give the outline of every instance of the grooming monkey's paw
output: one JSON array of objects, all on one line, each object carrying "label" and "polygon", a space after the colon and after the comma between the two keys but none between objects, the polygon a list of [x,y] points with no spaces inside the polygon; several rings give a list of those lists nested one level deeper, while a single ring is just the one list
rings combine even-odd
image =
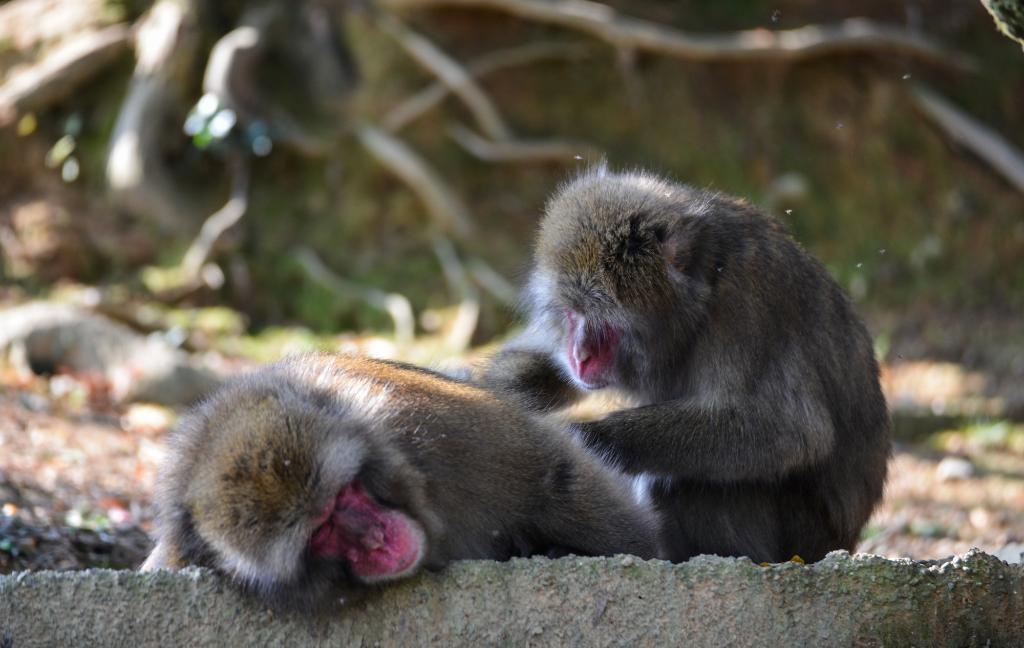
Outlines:
[{"label": "grooming monkey's paw", "polygon": [[576,422],[569,425],[569,432],[571,436],[579,445],[592,452],[600,454],[609,450],[608,445],[602,435],[599,421],[591,421],[587,422]]}]

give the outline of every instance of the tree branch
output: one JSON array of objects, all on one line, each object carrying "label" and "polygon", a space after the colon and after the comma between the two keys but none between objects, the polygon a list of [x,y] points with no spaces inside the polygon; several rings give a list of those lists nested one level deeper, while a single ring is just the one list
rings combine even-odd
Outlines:
[{"label": "tree branch", "polygon": [[[331,146],[322,139],[310,133],[288,112],[260,92],[258,82],[261,71],[260,64],[268,54],[269,32],[274,24],[281,20],[283,6],[279,4],[258,4],[244,12],[237,27],[220,38],[211,50],[203,80],[204,91],[216,96],[224,106],[234,110],[243,124],[261,120],[265,122],[274,140],[289,146],[304,155],[314,157],[322,156]],[[313,39],[313,35],[303,34],[306,39]],[[311,47],[313,43],[305,42],[303,47]]]},{"label": "tree branch", "polygon": [[407,345],[414,340],[415,322],[412,307],[405,297],[396,293],[387,293],[374,288],[365,287],[340,277],[331,271],[310,248],[300,247],[293,251],[293,256],[308,276],[325,287],[346,298],[353,298],[362,300],[374,307],[383,310],[389,314],[394,324],[396,344]]},{"label": "tree branch", "polygon": [[443,230],[453,233],[457,238],[466,239],[473,235],[475,228],[468,209],[457,195],[426,161],[403,141],[373,126],[363,125],[355,128],[355,134],[366,149],[381,163],[407,184],[421,200],[432,218]]},{"label": "tree branch", "polygon": [[947,100],[922,86],[915,86],[912,90],[912,94],[920,111],[954,140],[964,146],[990,166],[1012,184],[1015,188],[1024,193],[1024,154],[996,132],[964,112]]},{"label": "tree branch", "polygon": [[148,217],[167,230],[180,232],[197,211],[174,185],[161,156],[161,142],[168,111],[178,104],[183,93],[182,89],[194,61],[199,39],[195,3],[178,0],[159,0],[146,14],[136,31],[136,69],[111,136],[106,168],[106,177],[114,203],[132,213]]},{"label": "tree branch", "polygon": [[588,144],[563,140],[506,140],[492,141],[481,137],[462,124],[455,123],[448,127],[448,133],[459,146],[477,158],[489,162],[517,162],[562,161],[579,157],[588,157],[594,153],[594,148]]},{"label": "tree branch", "polygon": [[488,96],[463,66],[433,43],[421,35],[409,29],[389,15],[383,14],[378,18],[378,24],[381,29],[396,40],[415,61],[438,78],[453,93],[463,101],[482,130],[493,139],[507,139],[510,135],[509,129],[497,108]]},{"label": "tree branch", "polygon": [[[584,58],[592,53],[593,49],[589,45],[578,43],[562,43],[540,42],[496,51],[486,55],[468,65],[467,70],[474,78],[479,79],[509,68],[555,59],[574,60]],[[451,93],[449,87],[439,81],[427,86],[390,110],[381,121],[381,126],[392,133],[400,130],[438,105]]]},{"label": "tree branch", "polygon": [[440,235],[436,235],[431,239],[435,254],[438,258],[447,282],[452,291],[460,296],[460,303],[455,317],[446,337],[446,346],[451,353],[461,354],[469,347],[478,322],[480,310],[480,300],[476,289],[470,280],[463,265],[459,259],[454,246],[450,240]]},{"label": "tree branch", "polygon": [[204,222],[198,235],[184,255],[181,266],[182,274],[187,282],[197,279],[203,266],[207,263],[222,235],[242,219],[248,209],[249,197],[249,180],[250,176],[249,161],[242,151],[232,151],[228,159],[232,185],[231,195],[225,205],[215,212]]},{"label": "tree branch", "polygon": [[501,302],[507,306],[513,306],[517,303],[519,296],[519,291],[505,278],[480,258],[472,258],[467,262],[467,266],[474,280],[485,290]]},{"label": "tree branch", "polygon": [[17,114],[46,107],[70,95],[82,84],[92,78],[127,51],[130,40],[130,31],[126,25],[121,24],[74,36],[66,43],[57,47],[37,63],[10,77],[0,88],[0,129],[15,121]]},{"label": "tree branch", "polygon": [[797,60],[844,52],[870,52],[899,53],[933,63],[963,69],[973,67],[970,58],[946,51],[928,39],[901,28],[860,19],[849,19],[833,25],[811,25],[789,30],[754,29],[721,34],[694,34],[652,22],[620,15],[611,7],[587,0],[378,0],[387,9],[431,8],[445,6],[499,11],[529,20],[553,24],[589,34],[618,48],[631,49],[696,61],[745,60]]}]

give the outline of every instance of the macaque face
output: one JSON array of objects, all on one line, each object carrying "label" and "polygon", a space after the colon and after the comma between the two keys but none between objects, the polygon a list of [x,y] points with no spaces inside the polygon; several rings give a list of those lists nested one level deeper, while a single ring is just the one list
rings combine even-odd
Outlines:
[{"label": "macaque face", "polygon": [[412,510],[408,491],[398,471],[389,469],[361,431],[359,423],[341,423],[301,404],[293,404],[287,412],[271,397],[240,404],[238,409],[225,408],[211,424],[220,428],[211,454],[222,460],[204,462],[192,487],[197,526],[219,556],[220,566],[248,582],[270,588],[299,586],[302,576],[311,568],[336,582],[377,583],[410,575],[421,565],[427,546],[425,528],[406,510]]},{"label": "macaque face", "polygon": [[601,389],[614,382],[614,373],[620,338],[620,334],[616,327],[609,323],[575,310],[567,309],[565,315],[566,342],[564,352],[568,367],[574,379],[586,389]]},{"label": "macaque face", "polygon": [[568,374],[579,387],[589,390],[621,385],[626,367],[635,365],[638,358],[627,357],[650,345],[633,343],[649,329],[663,328],[666,322],[663,309],[672,301],[669,295],[668,264],[656,233],[641,228],[634,219],[611,237],[599,237],[586,230],[576,236],[563,238],[558,246],[541,247],[537,274],[531,288],[533,296],[550,324],[561,336],[559,355]]},{"label": "macaque face", "polygon": [[425,536],[421,526],[401,511],[383,506],[367,491],[359,479],[354,479],[345,485],[333,500],[329,501],[315,522],[315,529],[309,543],[309,551],[316,557],[342,559],[347,563],[350,573],[360,581],[367,584],[396,579],[410,574],[419,566],[424,554]]}]

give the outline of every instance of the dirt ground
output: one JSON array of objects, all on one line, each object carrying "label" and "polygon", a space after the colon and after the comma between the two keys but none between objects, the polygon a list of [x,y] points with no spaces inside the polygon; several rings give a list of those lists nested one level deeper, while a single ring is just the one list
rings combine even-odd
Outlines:
[{"label": "dirt ground", "polygon": [[[135,568],[148,552],[153,513],[151,502],[157,466],[164,450],[163,440],[176,415],[173,410],[145,404],[115,406],[87,382],[65,375],[42,377],[7,369],[0,371],[0,572],[28,569],[76,569],[94,566]],[[975,547],[1009,556],[1024,539],[1024,426],[1004,422],[962,423],[896,443],[885,500],[866,529],[859,550],[891,557],[940,558]],[[951,365],[908,363],[886,369],[884,382],[891,401],[941,410],[972,397],[972,375]]]}]

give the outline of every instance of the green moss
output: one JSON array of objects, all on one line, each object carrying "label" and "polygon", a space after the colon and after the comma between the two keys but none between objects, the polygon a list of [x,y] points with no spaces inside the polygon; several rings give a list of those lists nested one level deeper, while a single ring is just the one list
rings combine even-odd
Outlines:
[{"label": "green moss", "polygon": [[[903,307],[912,302],[941,307],[1024,307],[1024,199],[979,162],[963,154],[920,117],[905,89],[908,74],[929,84],[1012,141],[1024,141],[1024,120],[1017,119],[1024,62],[1015,43],[993,36],[984,13],[948,29],[943,42],[978,58],[979,72],[966,75],[855,56],[826,58],[790,65],[762,62],[699,64],[641,54],[628,82],[618,67],[612,51],[595,42],[592,59],[571,64],[552,62],[508,70],[484,82],[517,134],[529,137],[573,138],[595,145],[615,167],[642,165],[696,184],[748,197],[776,213],[865,307]],[[300,321],[317,330],[391,328],[388,317],[359,300],[338,296],[310,281],[290,258],[296,246],[312,246],[332,271],[361,285],[406,295],[417,310],[453,302],[429,243],[431,224],[416,196],[360,148],[354,138],[345,138],[326,159],[306,159],[280,148],[254,164],[253,192],[242,245],[256,291],[242,306],[256,327]],[[544,199],[579,164],[484,164],[461,151],[445,134],[449,121],[473,122],[455,98],[400,133],[468,203],[483,235],[459,251],[483,257],[507,277],[520,277]],[[850,6],[746,0],[740,3],[614,3],[623,13],[663,21],[690,31],[792,27],[851,14]],[[347,33],[364,81],[351,106],[352,120],[374,120],[431,79],[362,18],[352,18]],[[462,61],[496,48],[530,41],[580,38],[570,32],[488,13],[439,11],[411,14],[412,23]],[[111,72],[41,120],[62,120],[79,111],[85,122],[76,150],[84,169],[78,184],[96,196],[104,192],[103,168],[109,136],[132,64],[128,57]],[[180,123],[168,123],[172,169],[183,189],[208,198],[188,232],[223,201],[226,189],[221,160],[196,153],[179,141]],[[481,319],[484,336],[500,332],[510,320],[501,307],[487,300]],[[159,264],[175,265],[189,240],[161,244]],[[898,10],[878,1],[857,10],[878,19],[903,19]],[[807,189],[780,198],[776,183],[783,177],[796,177]],[[111,0],[110,5],[132,17],[146,2]]]},{"label": "green moss", "polygon": [[217,341],[216,348],[222,352],[244,357],[260,362],[271,362],[287,355],[306,351],[321,350],[330,350],[336,346],[336,340],[330,336],[317,335],[306,327],[269,327],[254,335],[225,337]]},{"label": "green moss", "polygon": [[966,446],[974,452],[981,451],[1007,451],[1024,455],[1024,425],[1015,424],[1005,420],[967,422],[960,426],[942,431],[931,437],[930,444],[937,449],[944,451],[962,450]]},{"label": "green moss", "polygon": [[1024,45],[1024,5],[1018,0],[982,0],[984,5],[992,15],[999,30],[1022,45]]}]

